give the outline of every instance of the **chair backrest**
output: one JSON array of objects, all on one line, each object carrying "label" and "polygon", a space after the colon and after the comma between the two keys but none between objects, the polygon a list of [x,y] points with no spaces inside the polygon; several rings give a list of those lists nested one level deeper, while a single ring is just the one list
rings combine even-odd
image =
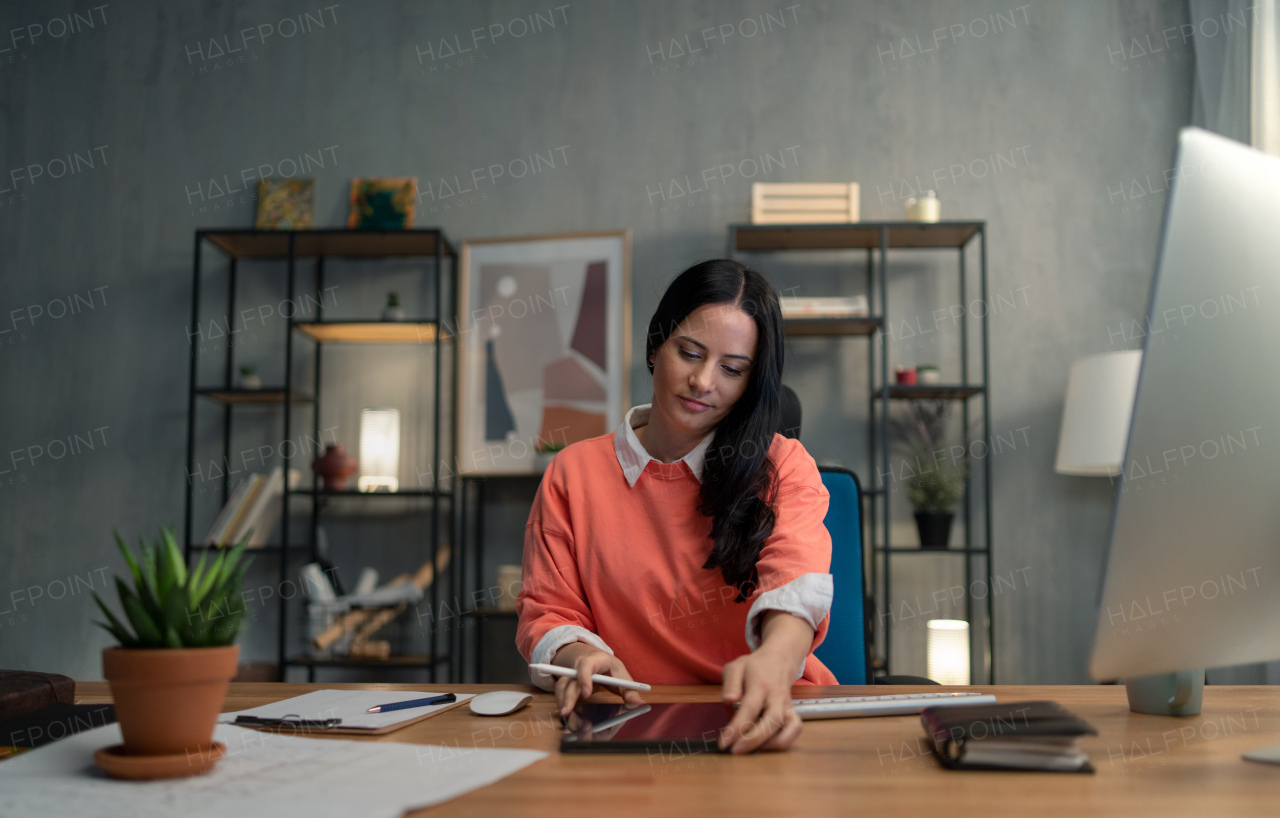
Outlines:
[{"label": "chair backrest", "polygon": [[829,509],[823,521],[832,539],[831,571],[834,581],[834,593],[828,633],[814,654],[834,673],[840,684],[868,684],[867,622],[865,600],[865,586],[860,484],[854,473],[841,467],[819,466],[821,478],[830,495]]}]

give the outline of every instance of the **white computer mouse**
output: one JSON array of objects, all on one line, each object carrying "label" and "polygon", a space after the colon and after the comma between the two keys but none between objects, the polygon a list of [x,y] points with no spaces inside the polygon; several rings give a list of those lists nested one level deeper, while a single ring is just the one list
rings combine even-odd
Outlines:
[{"label": "white computer mouse", "polygon": [[531,694],[519,691],[493,691],[477,695],[469,700],[470,711],[476,715],[489,716],[500,716],[515,712],[529,703],[533,698]]}]

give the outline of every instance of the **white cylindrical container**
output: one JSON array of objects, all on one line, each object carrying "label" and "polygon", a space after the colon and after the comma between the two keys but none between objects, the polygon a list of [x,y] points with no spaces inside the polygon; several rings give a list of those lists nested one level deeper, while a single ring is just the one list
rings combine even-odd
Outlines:
[{"label": "white cylindrical container", "polygon": [[928,678],[942,685],[970,685],[970,673],[969,623],[961,620],[929,620],[927,624],[927,674]]}]

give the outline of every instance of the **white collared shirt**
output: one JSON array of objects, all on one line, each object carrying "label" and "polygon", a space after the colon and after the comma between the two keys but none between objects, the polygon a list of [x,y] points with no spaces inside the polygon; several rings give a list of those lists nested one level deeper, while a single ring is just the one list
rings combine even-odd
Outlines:
[{"label": "white collared shirt", "polygon": [[[630,486],[634,486],[649,461],[656,460],[645,450],[634,429],[648,425],[651,413],[652,404],[636,405],[628,411],[614,435],[614,446],[618,461]],[[715,435],[714,428],[688,453],[678,461],[686,463],[697,480],[701,483],[707,451]]]}]

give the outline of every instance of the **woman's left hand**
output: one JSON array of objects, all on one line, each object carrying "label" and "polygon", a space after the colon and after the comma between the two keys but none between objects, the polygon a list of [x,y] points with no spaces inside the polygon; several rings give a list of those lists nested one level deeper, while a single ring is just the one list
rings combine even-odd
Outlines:
[{"label": "woman's left hand", "polygon": [[798,666],[793,660],[793,650],[770,650],[771,645],[764,645],[755,652],[740,657],[726,664],[723,671],[722,701],[739,704],[736,714],[719,737],[720,750],[730,747],[733,753],[747,753],[758,749],[771,750],[786,750],[802,732],[802,722],[793,709],[791,691]]}]

